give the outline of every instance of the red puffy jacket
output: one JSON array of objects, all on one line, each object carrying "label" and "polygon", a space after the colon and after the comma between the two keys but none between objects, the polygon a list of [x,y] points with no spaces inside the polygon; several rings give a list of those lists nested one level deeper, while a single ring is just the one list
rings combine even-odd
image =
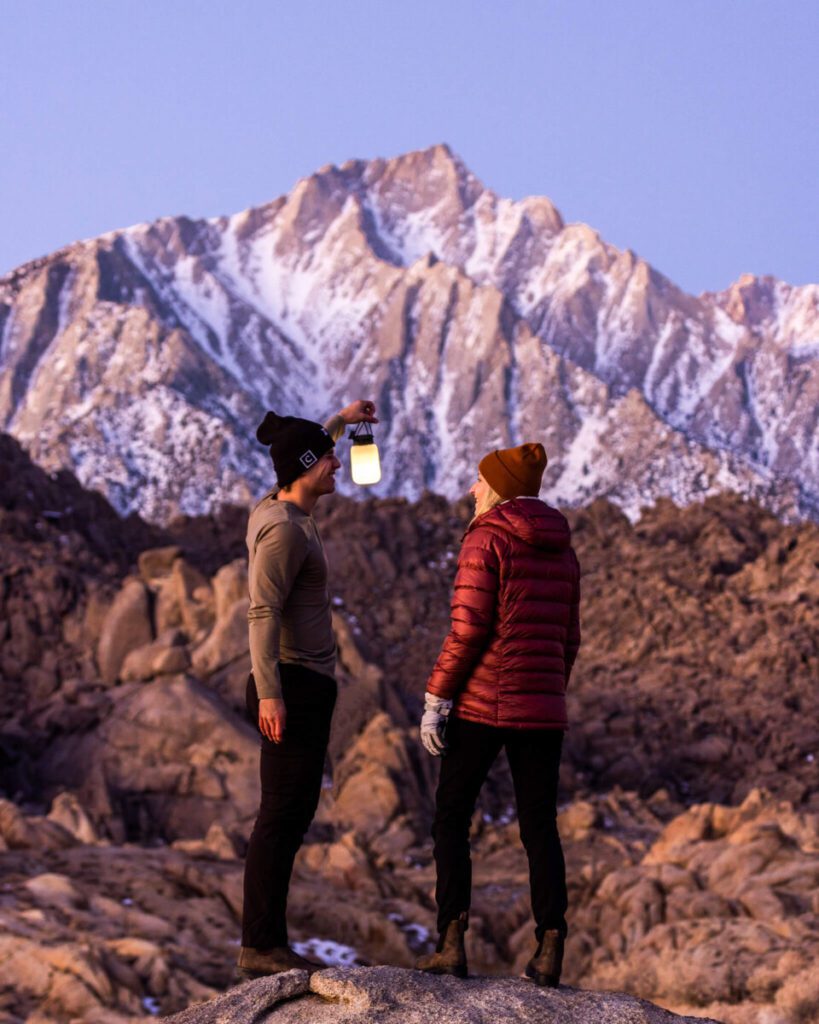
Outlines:
[{"label": "red puffy jacket", "polygon": [[579,614],[579,565],[571,544],[570,528],[564,516],[537,498],[519,497],[496,506],[469,525],[459,557],[451,608],[451,627],[427,684],[427,690],[440,697],[454,699],[453,713],[462,719],[499,727],[528,728],[565,728],[567,724],[565,692],[580,643]]}]

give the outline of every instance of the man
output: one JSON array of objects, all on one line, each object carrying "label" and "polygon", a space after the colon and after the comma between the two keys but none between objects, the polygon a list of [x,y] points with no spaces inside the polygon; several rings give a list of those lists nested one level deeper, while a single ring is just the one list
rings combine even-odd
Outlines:
[{"label": "man", "polygon": [[332,714],[336,698],[335,667],[336,650],[332,628],[326,557],[312,511],[321,496],[335,491],[335,474],[341,466],[333,447],[347,424],[377,423],[373,401],[357,400],[340,411],[323,426],[307,420],[268,412],[257,432],[257,440],[269,446],[278,484],[260,500],[250,515],[247,536],[249,559],[249,637],[252,672],[248,680],[247,706],[261,733],[261,804],[249,844],[245,868],[242,946],[238,962],[239,975],[248,978],[299,968],[313,970],[317,965],[297,955],[288,945],[286,903],[293,862],[318,805]]}]

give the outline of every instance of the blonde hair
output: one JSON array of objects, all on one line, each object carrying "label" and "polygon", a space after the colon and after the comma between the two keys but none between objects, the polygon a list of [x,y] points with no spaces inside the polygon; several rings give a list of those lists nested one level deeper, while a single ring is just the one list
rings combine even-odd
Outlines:
[{"label": "blonde hair", "polygon": [[505,499],[495,491],[487,483],[486,492],[483,498],[480,502],[476,502],[475,512],[472,521],[489,511],[504,501]]}]

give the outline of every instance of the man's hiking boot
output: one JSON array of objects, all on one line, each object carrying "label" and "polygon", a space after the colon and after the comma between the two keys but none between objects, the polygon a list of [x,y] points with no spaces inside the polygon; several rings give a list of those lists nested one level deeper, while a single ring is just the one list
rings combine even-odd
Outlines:
[{"label": "man's hiking boot", "polygon": [[556,930],[545,931],[535,953],[526,966],[524,973],[538,985],[554,988],[558,987],[561,973],[564,947],[564,940],[562,935]]},{"label": "man's hiking boot", "polygon": [[468,926],[468,916],[465,911],[456,920],[450,921],[441,934],[436,952],[420,957],[416,962],[416,969],[429,973],[441,975],[451,975],[461,978],[466,978],[468,973],[466,955],[464,943],[464,936]]},{"label": "man's hiking boot", "polygon": [[237,964],[236,973],[240,979],[247,980],[297,969],[304,970],[311,974],[326,966],[301,956],[288,947],[284,946],[265,950],[259,950],[249,947],[241,947]]}]

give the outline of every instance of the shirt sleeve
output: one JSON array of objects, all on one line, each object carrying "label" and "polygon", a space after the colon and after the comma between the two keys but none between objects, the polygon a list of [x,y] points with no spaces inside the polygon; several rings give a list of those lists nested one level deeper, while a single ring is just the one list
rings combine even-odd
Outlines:
[{"label": "shirt sleeve", "polygon": [[282,611],[307,554],[308,541],[304,532],[295,524],[286,521],[272,525],[257,539],[252,571],[249,580],[250,607],[248,612],[249,642],[252,669],[259,699],[282,697],[279,667]]},{"label": "shirt sleeve", "polygon": [[493,535],[488,531],[477,529],[467,535],[460,551],[451,604],[451,626],[427,684],[427,691],[445,699],[453,699],[462,687],[492,636],[494,630],[500,578],[500,560]]},{"label": "shirt sleeve", "polygon": [[335,414],[325,422],[324,427],[330,435],[335,444],[338,440],[343,436],[346,424],[339,414]]}]

